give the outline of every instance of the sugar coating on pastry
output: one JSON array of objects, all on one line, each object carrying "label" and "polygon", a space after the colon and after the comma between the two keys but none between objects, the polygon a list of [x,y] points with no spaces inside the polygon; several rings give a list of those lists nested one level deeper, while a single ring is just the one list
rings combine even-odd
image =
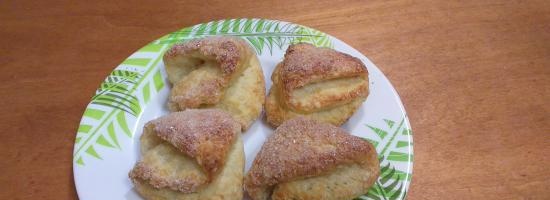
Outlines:
[{"label": "sugar coating on pastry", "polygon": [[[228,152],[226,164],[217,176],[209,184],[205,185],[192,193],[183,193],[167,188],[162,188],[158,189],[140,179],[136,179],[134,182],[136,189],[143,198],[150,200],[211,200],[232,199],[239,200],[243,198],[243,192],[242,188],[244,171],[244,151],[241,136],[239,136]],[[184,162],[192,162],[181,156],[176,156],[172,157],[168,156],[163,156],[166,158],[171,158],[175,160],[181,159]],[[172,169],[177,169],[182,173],[186,173],[190,169],[178,169],[179,163],[173,163]]]},{"label": "sugar coating on pastry", "polygon": [[233,73],[247,67],[243,65],[247,62],[251,52],[249,50],[246,42],[235,37],[224,37],[217,36],[215,37],[210,37],[190,40],[185,42],[176,44],[173,46],[164,54],[163,59],[166,65],[167,70],[182,70],[177,73],[169,73],[168,76],[169,80],[172,84],[176,83],[188,73],[204,64],[218,68],[225,82],[229,82],[230,77],[236,75]]},{"label": "sugar coating on pastry", "polygon": [[[298,180],[288,182],[277,185],[273,190],[272,197],[273,200],[282,199],[305,199],[348,200],[366,194],[370,188],[378,177],[379,173],[377,173],[379,167],[374,165],[363,167],[357,164],[351,164],[349,165],[339,166],[329,174]],[[374,155],[372,159],[377,159]]]},{"label": "sugar coating on pastry", "polygon": [[[307,197],[315,197],[321,199],[333,199],[328,197],[333,197],[337,199],[349,199],[366,193],[379,175],[379,165],[376,152],[373,146],[365,140],[347,133],[342,129],[329,124],[320,122],[303,117],[297,117],[287,121],[277,128],[264,144],[256,157],[250,170],[245,178],[245,188],[250,197],[255,200],[274,199],[311,199]],[[356,177],[344,181],[348,177]]]},{"label": "sugar coating on pastry", "polygon": [[250,125],[260,114],[265,98],[265,86],[262,69],[255,53],[244,40],[236,37],[219,36],[191,40],[175,45],[165,53],[163,59],[169,80],[173,86],[169,97],[168,106],[171,111],[179,111],[192,108],[218,108],[230,112],[241,124],[242,129],[246,130]]},{"label": "sugar coating on pastry", "polygon": [[364,64],[358,59],[352,56],[327,48],[320,48],[304,43],[290,45],[287,50],[283,61],[277,65],[272,75],[273,85],[266,100],[266,113],[268,122],[276,127],[286,120],[290,119],[297,116],[306,116],[318,120],[336,125],[340,125],[346,121],[357,109],[369,94],[368,79],[368,72]]},{"label": "sugar coating on pastry", "polygon": [[[138,180],[141,184],[146,184],[153,188],[160,189],[164,188],[182,193],[190,193],[195,192],[204,186],[208,184],[209,180],[207,175],[193,158],[184,155],[171,145],[164,142],[154,147],[142,155],[142,159],[136,164],[130,173],[130,177],[135,184]],[[151,134],[152,137],[158,137],[157,135]]]},{"label": "sugar coating on pastry", "polygon": [[[187,195],[207,192],[202,195],[213,194],[225,194],[242,195],[235,192],[235,187],[241,187],[244,163],[243,146],[240,137],[241,126],[230,114],[218,109],[203,109],[199,110],[192,109],[182,112],[176,112],[149,122],[145,125],[144,132],[141,137],[141,146],[142,158],[131,171],[129,175],[138,192],[149,199],[159,199],[172,195],[180,196],[184,199],[189,199]],[[232,191],[227,191],[212,186],[212,183],[222,181]]]},{"label": "sugar coating on pastry", "polygon": [[321,48],[305,43],[291,45],[287,50],[283,61],[279,66],[276,80],[282,92],[281,97],[288,107],[306,112],[313,111],[335,104],[341,104],[346,103],[359,96],[366,96],[368,93],[368,81],[363,81],[368,79],[368,73],[366,68],[360,60],[352,56],[334,50],[329,48]]},{"label": "sugar coating on pastry", "polygon": [[265,100],[265,82],[263,77],[263,73],[258,60],[255,56],[250,61],[250,67],[244,70],[241,77],[237,79],[225,90],[225,94],[222,98],[220,102],[212,106],[212,108],[219,108],[232,114],[234,118],[240,122],[243,131],[247,129],[258,118],[262,111]]}]

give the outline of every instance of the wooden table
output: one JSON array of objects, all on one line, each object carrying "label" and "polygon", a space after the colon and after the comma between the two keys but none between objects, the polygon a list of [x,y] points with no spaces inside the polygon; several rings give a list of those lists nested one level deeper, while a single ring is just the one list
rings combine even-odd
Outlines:
[{"label": "wooden table", "polygon": [[72,153],[76,130],[83,111],[97,87],[113,68],[132,52],[150,41],[179,28],[216,19],[244,17],[257,17],[286,20],[309,26],[331,34],[352,45],[366,55],[386,74],[400,94],[413,126],[415,158],[413,180],[408,199],[550,199],[550,1],[447,1],[421,2],[406,0],[384,1],[340,1],[328,0],[311,2],[297,1],[221,1],[173,2],[163,0],[137,3],[117,3],[113,1],[17,1],[0,3],[0,94],[1,98],[0,199],[76,199],[72,170]]}]

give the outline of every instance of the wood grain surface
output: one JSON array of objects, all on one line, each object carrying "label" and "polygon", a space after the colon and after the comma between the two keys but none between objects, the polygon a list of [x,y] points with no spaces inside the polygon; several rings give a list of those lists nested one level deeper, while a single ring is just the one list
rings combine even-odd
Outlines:
[{"label": "wood grain surface", "polygon": [[186,26],[218,19],[244,17],[256,17],[289,21],[312,27],[333,35],[358,49],[372,60],[387,76],[398,91],[408,112],[413,129],[415,157],[413,180],[407,199],[550,199],[550,1],[421,1],[403,0],[381,1],[337,1],[333,0],[313,1],[172,1],[161,0],[147,2],[95,1],[0,1],[0,129],[0,199],[77,199],[72,172],[72,154],[75,135],[82,113],[97,87],[115,66],[137,49],[160,36]]}]

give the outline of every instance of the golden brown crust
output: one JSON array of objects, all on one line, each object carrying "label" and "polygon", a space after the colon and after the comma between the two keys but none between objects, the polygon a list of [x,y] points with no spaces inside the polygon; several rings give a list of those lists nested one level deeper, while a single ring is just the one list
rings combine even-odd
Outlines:
[{"label": "golden brown crust", "polygon": [[[239,136],[241,128],[239,122],[233,119],[231,115],[219,109],[205,109],[197,110],[192,109],[182,112],[176,112],[148,122],[145,126],[145,131],[142,137],[142,142],[147,138],[147,143],[141,145],[151,151],[153,145],[160,143],[159,139],[153,137],[157,137],[170,144],[186,156],[195,160],[202,169],[208,178],[203,180],[200,176],[184,177],[169,177],[160,173],[153,168],[148,166],[142,161],[136,165],[129,175],[132,180],[140,179],[146,181],[155,188],[162,188],[166,187],[175,190],[186,193],[194,192],[201,186],[213,180],[218,173],[223,167],[226,161],[227,153],[234,142],[234,139]],[[165,148],[165,145],[158,145],[156,150],[163,152],[171,152],[172,150]],[[151,158],[146,155],[145,158]]]},{"label": "golden brown crust", "polygon": [[173,84],[168,101],[168,108],[172,111],[180,111],[192,108],[219,108],[232,114],[234,118],[240,122],[242,130],[246,130],[261,113],[262,106],[265,101],[265,84],[262,69],[257,57],[250,46],[242,39],[235,37],[224,36],[220,37],[209,37],[188,41],[174,46],[164,54],[164,61],[169,81]]},{"label": "golden brown crust", "polygon": [[234,118],[240,122],[243,131],[249,128],[261,113],[265,99],[265,83],[263,73],[258,59],[255,56],[250,59],[250,66],[242,72],[242,76],[237,79],[231,86],[226,89],[225,94],[219,103],[211,107],[213,108],[219,108],[232,114]]},{"label": "golden brown crust", "polygon": [[319,121],[329,123],[334,125],[339,126],[346,122],[361,105],[366,98],[366,97],[355,98],[352,102],[323,110],[317,112],[307,113],[298,113],[293,110],[286,108],[280,103],[277,90],[271,89],[266,99],[265,107],[266,115],[266,119],[268,123],[274,127],[277,127],[281,124],[287,120],[297,117],[302,116]]},{"label": "golden brown crust", "polygon": [[360,196],[366,194],[379,176],[379,163],[376,154],[370,154],[372,157],[368,165],[360,165],[356,164],[340,165],[334,170],[327,174],[279,184],[273,188],[273,192],[271,196],[271,200],[285,200],[289,199],[298,200],[307,200],[311,199],[322,200],[350,200]]},{"label": "golden brown crust", "polygon": [[360,60],[349,55],[326,48],[319,48],[309,44],[300,43],[292,45],[288,48],[283,61],[276,66],[271,78],[273,83],[265,103],[266,116],[268,123],[276,127],[285,121],[298,116],[302,116],[339,126],[346,122],[357,110],[369,94],[368,71]]},{"label": "golden brown crust", "polygon": [[[149,182],[138,178],[131,178],[136,190],[144,199],[153,200],[164,200],[168,199],[189,200],[209,200],[232,199],[242,199],[243,193],[242,187],[244,168],[244,152],[242,138],[238,135],[228,153],[226,163],[219,173],[210,183],[201,185],[195,189],[190,189],[186,192],[168,187],[156,187]],[[169,152],[165,151],[158,151],[154,158],[159,159],[165,169],[165,173],[158,173],[163,169],[156,169],[150,173],[156,176],[162,174],[161,178],[172,181],[175,184],[185,185],[185,181],[196,179],[196,175],[202,171],[191,168],[182,166],[194,162],[177,152],[178,150],[168,144],[159,144],[153,151],[157,151],[158,148],[169,149]],[[148,140],[153,138],[142,138]],[[147,164],[151,165],[153,163],[149,162]]]},{"label": "golden brown crust", "polygon": [[195,39],[181,43],[175,45],[164,54],[163,59],[165,63],[179,56],[188,56],[197,53],[202,56],[213,59],[217,62],[225,78],[228,79],[237,69],[242,63],[248,61],[241,58],[247,54],[246,50],[241,46],[245,45],[242,40],[237,39],[233,37],[209,37],[207,38]]},{"label": "golden brown crust", "polygon": [[269,193],[270,188],[277,184],[304,178],[322,175],[333,170],[339,165],[355,163],[361,165],[368,163],[369,154],[376,154],[374,147],[368,142],[362,139],[347,133],[342,129],[329,124],[323,123],[302,117],[298,117],[287,121],[277,128],[273,135],[265,142],[255,159],[252,166],[245,179],[245,187],[250,196],[254,199],[265,199],[265,195]]},{"label": "golden brown crust", "polygon": [[[224,94],[224,91],[230,84],[248,65],[251,53],[247,44],[241,39],[230,37],[208,37],[206,38],[196,39],[175,45],[164,54],[163,59],[166,67],[170,82],[174,85],[174,89],[171,93],[170,102],[179,106],[179,110],[184,110],[188,108],[197,108],[202,105],[212,105],[218,103]],[[182,82],[182,75],[187,75],[191,78]],[[179,74],[178,70],[184,70],[188,74]],[[206,68],[209,67],[217,69],[207,69],[195,70],[201,68]]]},{"label": "golden brown crust", "polygon": [[203,74],[193,74],[193,77],[189,77],[192,79],[196,79],[198,80],[189,81],[190,84],[175,84],[172,90],[172,94],[178,94],[176,95],[171,95],[169,101],[175,103],[181,108],[196,108],[200,106],[205,104],[209,105],[218,103],[222,97],[222,90],[224,89],[223,80],[217,77],[207,78],[199,78]]},{"label": "golden brown crust", "polygon": [[[358,59],[350,55],[327,48],[319,48],[307,43],[291,44],[286,52],[283,62],[277,66],[273,76],[273,83],[277,86],[281,93],[281,100],[285,105],[294,110],[306,112],[316,111],[316,110],[330,106],[340,105],[351,101],[355,98],[368,95],[368,73],[364,64]],[[297,101],[296,98],[301,98],[294,95],[293,91],[304,86],[322,81],[346,78],[357,77],[365,80],[364,84],[355,89],[343,94],[324,96],[318,96],[316,104],[304,104]]]},{"label": "golden brown crust", "polygon": [[188,110],[184,112],[176,112],[149,122],[154,125],[154,130],[157,136],[170,143],[183,153],[192,158],[195,158],[197,162],[206,172],[210,178],[215,175],[218,170],[222,167],[225,162],[226,155],[236,135],[240,133],[240,124],[227,113],[218,109],[204,109],[202,110]]},{"label": "golden brown crust", "polygon": [[129,177],[134,181],[132,182],[137,182],[141,180],[145,180],[150,185],[154,188],[160,189],[161,188],[168,188],[172,190],[177,191],[184,193],[191,193],[196,191],[203,185],[207,183],[207,180],[202,180],[192,177],[181,179],[177,179],[170,177],[161,176],[159,172],[145,163],[143,162],[138,162],[130,172]]}]

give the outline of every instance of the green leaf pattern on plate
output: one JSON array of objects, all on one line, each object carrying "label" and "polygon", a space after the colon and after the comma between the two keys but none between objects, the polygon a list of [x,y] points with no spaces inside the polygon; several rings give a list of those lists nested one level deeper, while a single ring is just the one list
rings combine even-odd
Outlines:
[{"label": "green leaf pattern on plate", "polygon": [[404,199],[406,195],[407,191],[406,185],[410,183],[411,175],[407,173],[408,162],[412,162],[413,156],[406,152],[410,152],[408,148],[412,146],[412,142],[408,137],[413,133],[404,126],[405,117],[398,122],[387,119],[383,119],[386,125],[383,129],[366,124],[371,133],[367,135],[366,139],[376,147],[381,167],[380,176],[368,193],[356,199],[392,200],[397,199]]},{"label": "green leaf pattern on plate", "polygon": [[287,44],[292,44],[300,42],[310,43],[322,47],[333,47],[332,43],[326,34],[316,30],[302,26],[294,24],[262,19],[230,19],[226,20],[221,20],[197,25],[182,29],[162,38],[157,42],[160,44],[168,44],[184,40],[209,36],[238,36],[248,41],[254,48],[258,54],[262,54],[264,50],[268,50],[271,54],[274,48],[282,49]]}]

